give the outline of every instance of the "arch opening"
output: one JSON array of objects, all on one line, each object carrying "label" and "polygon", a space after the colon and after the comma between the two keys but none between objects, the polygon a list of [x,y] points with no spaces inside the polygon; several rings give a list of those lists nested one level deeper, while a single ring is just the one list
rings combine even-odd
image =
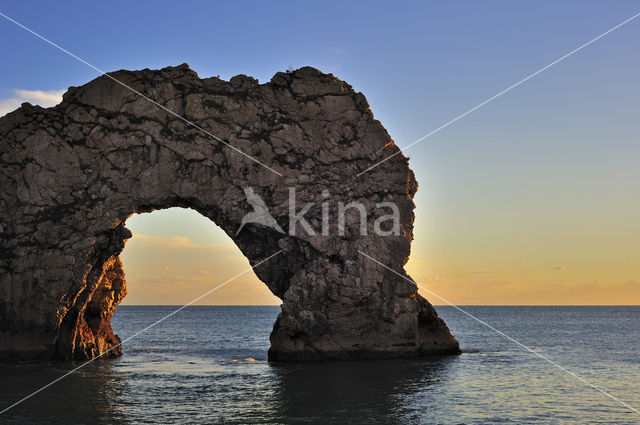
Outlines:
[{"label": "arch opening", "polygon": [[226,280],[241,273],[246,272],[216,292],[199,301],[194,305],[280,305],[282,301],[270,291],[264,283],[251,271],[247,271],[252,265],[226,233],[214,223],[194,210],[175,207],[131,216],[126,223],[133,236],[127,242],[121,256],[127,283],[127,294],[121,305],[184,305]]},{"label": "arch opening", "polygon": [[84,307],[80,306],[78,314],[67,314],[61,324],[57,350],[57,358],[87,359],[99,355],[114,357],[122,354],[121,339],[111,326],[111,320],[118,305],[170,305],[179,307],[191,302],[225,280],[243,274],[216,292],[216,301],[210,304],[213,293],[198,301],[195,305],[262,305],[279,306],[282,302],[254,272],[248,259],[232,239],[214,221],[181,202],[178,207],[156,208],[145,208],[137,210],[126,219],[126,233],[121,253],[107,259],[102,266],[103,272],[94,291],[89,296]]}]

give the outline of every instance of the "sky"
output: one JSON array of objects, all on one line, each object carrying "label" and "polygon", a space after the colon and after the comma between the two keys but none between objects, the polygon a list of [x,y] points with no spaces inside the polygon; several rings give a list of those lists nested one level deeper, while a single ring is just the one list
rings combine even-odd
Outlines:
[{"label": "sky", "polygon": [[[527,304],[640,304],[640,83],[640,17],[404,152],[421,186],[416,197],[415,238],[407,271],[420,284],[454,304],[522,305]],[[0,11],[103,70],[158,68],[187,62],[201,77],[217,75],[225,79],[242,72],[266,83],[276,71],[310,65],[341,78],[366,95],[373,112],[401,148],[639,12],[640,5],[633,1],[535,1],[369,2],[189,2],[187,7],[168,2],[111,2],[89,6],[84,2],[19,2],[0,5]],[[193,211],[173,209],[133,217],[126,223],[134,234],[123,254],[129,292],[124,304],[178,304],[186,302],[248,267],[248,262],[221,229]],[[0,16],[0,115],[14,109],[24,101],[51,107],[68,87],[81,85],[97,77],[99,73]],[[280,304],[251,272],[202,300],[202,304]],[[444,303],[428,293],[423,294],[436,305]]]}]

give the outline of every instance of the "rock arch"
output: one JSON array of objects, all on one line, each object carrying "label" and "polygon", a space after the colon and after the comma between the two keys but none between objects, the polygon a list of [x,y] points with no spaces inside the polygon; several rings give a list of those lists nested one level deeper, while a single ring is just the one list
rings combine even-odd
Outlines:
[{"label": "rock arch", "polygon": [[[364,96],[336,78],[307,67],[288,73],[277,73],[268,84],[260,84],[254,79],[240,74],[227,82],[217,78],[200,79],[186,64],[161,70],[119,71],[110,75],[191,121],[278,172],[281,176],[208,136],[104,75],[81,87],[71,87],[58,106],[46,109],[28,104],[0,119],[0,280],[0,359],[88,359],[114,346],[119,341],[110,328],[110,317],[127,290],[119,256],[130,233],[123,224],[131,214],[175,206],[192,208],[213,221],[230,236],[253,265],[280,250],[284,251],[255,269],[255,273],[284,303],[271,335],[270,359],[284,361],[376,358],[458,353],[458,344],[430,304],[417,293],[417,287],[358,254],[359,249],[401,272],[410,252],[416,183],[404,156],[398,155],[361,177],[355,175],[397,148],[379,122],[374,119]],[[329,190],[331,200],[359,201],[369,208],[380,202],[393,202],[399,206],[402,235],[384,237],[356,232],[360,221],[347,219],[344,235],[290,234],[257,224],[249,224],[236,236],[238,226],[249,209],[242,189],[250,186],[265,202],[276,221],[286,230],[289,216],[288,187],[296,187],[297,203],[318,201],[322,190]],[[305,218],[319,228],[321,210],[313,207]]]}]

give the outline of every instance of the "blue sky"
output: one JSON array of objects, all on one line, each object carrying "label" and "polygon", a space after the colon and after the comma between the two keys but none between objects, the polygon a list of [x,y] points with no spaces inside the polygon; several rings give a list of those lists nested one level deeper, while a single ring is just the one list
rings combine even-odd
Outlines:
[{"label": "blue sky", "polygon": [[[636,244],[640,234],[640,147],[639,18],[407,151],[421,186],[417,196],[416,238],[409,268],[415,278],[436,279],[442,292],[455,285],[474,295],[470,281],[480,289],[507,284],[515,299],[527,300],[540,288],[582,288],[595,285],[605,292],[626,284],[633,289],[632,301],[640,304],[640,251]],[[310,65],[344,79],[366,95],[374,113],[402,147],[640,11],[640,3],[630,1],[457,1],[449,2],[192,2],[134,2],[84,3],[24,2],[0,5],[1,11],[103,70],[157,68],[187,62],[200,76],[249,74],[266,83],[276,71]],[[0,69],[0,101],[15,97],[15,89],[56,91],[83,84],[99,75],[95,71],[0,17],[3,65]],[[146,233],[199,235],[196,225],[154,226],[141,224]],[[476,298],[461,297],[464,303],[484,302],[479,293]],[[483,282],[469,270],[486,271]],[[565,270],[563,277],[549,271]],[[165,220],[176,223],[175,213]]]}]

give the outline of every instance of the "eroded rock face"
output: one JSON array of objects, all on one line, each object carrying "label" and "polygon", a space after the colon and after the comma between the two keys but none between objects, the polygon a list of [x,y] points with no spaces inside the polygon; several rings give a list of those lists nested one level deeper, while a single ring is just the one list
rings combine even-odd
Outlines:
[{"label": "eroded rock face", "polygon": [[[358,178],[357,173],[398,150],[383,127],[373,117],[364,96],[340,80],[311,68],[277,74],[265,85],[240,74],[228,82],[215,78],[200,79],[187,65],[156,70],[120,71],[109,74],[283,175],[276,174],[105,76],[78,88],[70,88],[60,105],[47,109],[26,105],[0,119],[0,359],[88,359],[119,344],[109,324],[116,307],[127,292],[119,255],[131,234],[124,225],[131,214],[176,206],[193,208],[213,221],[231,237],[253,265],[282,249],[281,253],[255,268],[255,273],[284,303],[271,335],[270,359],[284,361],[377,358],[458,353],[458,344],[430,304],[417,293],[417,287],[358,253],[358,249],[401,273],[410,251],[416,183],[405,157],[400,154]],[[243,216],[251,210],[243,189],[249,187],[262,198],[282,230],[250,222],[236,235]],[[375,207],[379,202],[393,202],[400,208],[400,235],[380,236],[374,233],[375,218],[389,212]],[[307,201],[316,203],[304,217],[318,232],[289,232],[290,187],[295,189],[298,212]],[[343,235],[337,233],[336,202],[361,202],[367,209],[366,235],[361,233],[359,215],[347,214]],[[329,235],[321,235],[322,213],[319,202],[328,203],[331,224]],[[107,355],[119,355],[119,346]]]}]

